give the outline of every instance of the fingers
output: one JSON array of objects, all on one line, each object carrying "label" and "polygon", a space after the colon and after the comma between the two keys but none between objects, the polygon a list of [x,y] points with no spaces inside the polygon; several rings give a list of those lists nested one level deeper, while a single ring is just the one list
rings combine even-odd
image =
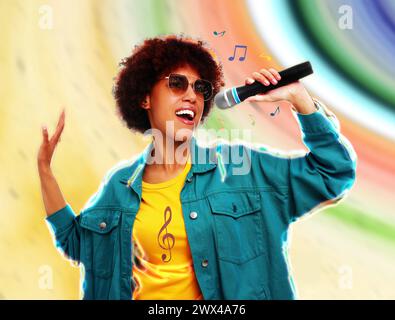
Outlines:
[{"label": "fingers", "polygon": [[55,145],[60,141],[60,137],[64,127],[65,123],[65,110],[63,109],[59,118],[56,130],[54,134],[51,138],[50,142]]},{"label": "fingers", "polygon": [[326,105],[322,104],[321,105],[324,110],[324,111],[328,117],[329,116],[336,117],[335,115]]},{"label": "fingers", "polygon": [[244,100],[246,102],[262,102],[266,101],[269,102],[270,100],[271,99],[267,99],[266,95],[262,94],[258,94],[258,95],[251,96]]},{"label": "fingers", "polygon": [[281,76],[278,71],[273,68],[269,68],[268,71],[270,71],[273,76],[278,80],[281,80]]},{"label": "fingers", "polygon": [[[273,68],[267,69],[262,69],[257,72],[253,72],[251,77],[246,78],[245,82],[247,85],[251,84],[255,81],[259,81],[261,83],[266,86],[273,85],[277,85],[279,80],[281,80],[281,76],[277,70]],[[259,94],[248,98],[243,101],[250,102],[271,102],[279,100],[279,99],[273,96],[269,96],[271,95],[267,93],[265,94]]]},{"label": "fingers", "polygon": [[43,140],[44,144],[47,144],[49,142],[48,139],[48,133],[46,125],[42,125],[42,130]]},{"label": "fingers", "polygon": [[269,86],[270,84],[270,83],[266,77],[260,73],[256,72],[253,72],[252,75],[252,77],[256,80],[260,82],[266,86]]},{"label": "fingers", "polygon": [[253,72],[252,75],[253,79],[254,79],[260,82],[266,86],[269,86],[271,82],[271,84],[276,85],[281,78],[280,74],[273,68],[269,68],[271,69],[262,69],[258,71],[260,72]]},{"label": "fingers", "polygon": [[266,69],[262,69],[258,72],[266,77],[266,79],[270,81],[273,85],[276,85],[278,83],[276,79],[275,80],[275,76],[268,70]]},{"label": "fingers", "polygon": [[245,81],[245,84],[248,85],[249,85],[255,82],[255,80],[253,78],[247,77]]}]

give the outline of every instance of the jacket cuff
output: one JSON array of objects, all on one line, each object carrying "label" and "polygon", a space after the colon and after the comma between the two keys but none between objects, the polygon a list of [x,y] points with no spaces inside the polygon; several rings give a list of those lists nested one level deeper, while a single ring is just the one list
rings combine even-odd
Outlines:
[{"label": "jacket cuff", "polygon": [[301,128],[303,132],[307,134],[310,133],[319,133],[333,131],[336,126],[328,118],[324,113],[322,107],[316,103],[315,103],[317,110],[313,113],[309,114],[305,114],[297,113],[297,117]]},{"label": "jacket cuff", "polygon": [[73,222],[76,216],[75,216],[74,212],[68,203],[65,207],[46,217],[45,220],[48,222],[52,229],[55,234],[58,234],[65,230],[72,225]]}]

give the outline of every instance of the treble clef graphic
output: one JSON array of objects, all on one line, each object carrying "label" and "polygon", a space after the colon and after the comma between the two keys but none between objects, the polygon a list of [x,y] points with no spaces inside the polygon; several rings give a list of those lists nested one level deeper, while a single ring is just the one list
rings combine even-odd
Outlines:
[{"label": "treble clef graphic", "polygon": [[[171,250],[174,246],[175,242],[175,238],[172,234],[167,232],[167,227],[170,222],[171,222],[172,214],[171,210],[169,206],[167,206],[164,212],[164,220],[165,222],[159,231],[157,239],[160,247],[164,249],[169,251],[169,257],[166,261],[167,255],[163,253],[161,257],[163,262],[169,262],[171,259]],[[164,230],[165,232],[163,236],[161,236],[161,234]],[[167,217],[167,214],[169,214],[169,217]]]}]

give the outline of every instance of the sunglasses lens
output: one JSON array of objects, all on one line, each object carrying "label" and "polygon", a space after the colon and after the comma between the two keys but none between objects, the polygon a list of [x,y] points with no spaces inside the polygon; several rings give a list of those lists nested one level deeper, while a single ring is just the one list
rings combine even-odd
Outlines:
[{"label": "sunglasses lens", "polygon": [[194,86],[196,93],[202,94],[204,98],[204,100],[209,100],[212,94],[212,88],[211,83],[205,80],[200,80],[202,79],[196,81],[194,85]]},{"label": "sunglasses lens", "polygon": [[179,75],[171,74],[169,77],[169,87],[174,91],[180,93],[182,93],[186,91],[188,86],[188,80],[185,76],[181,75]]},{"label": "sunglasses lens", "polygon": [[[186,76],[178,74],[171,74],[169,77],[169,88],[171,88],[173,92],[178,93],[176,94],[181,94],[188,90],[189,82]],[[204,100],[208,100],[212,97],[213,91],[211,83],[206,80],[201,79],[197,79],[193,85],[195,93],[203,96]]]}]

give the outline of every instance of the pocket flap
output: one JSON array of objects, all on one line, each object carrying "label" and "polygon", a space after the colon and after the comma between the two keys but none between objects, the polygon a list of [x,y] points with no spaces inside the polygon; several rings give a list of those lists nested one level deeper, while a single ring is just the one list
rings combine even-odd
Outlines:
[{"label": "pocket flap", "polygon": [[104,234],[110,232],[114,227],[118,225],[120,216],[120,211],[112,209],[95,209],[81,213],[81,221],[80,223],[81,227],[85,228],[98,233]]},{"label": "pocket flap", "polygon": [[218,214],[222,214],[231,216],[235,218],[255,212],[261,209],[260,196],[259,192],[244,192],[233,191],[229,192],[223,192],[209,195],[208,200],[213,213]]}]

